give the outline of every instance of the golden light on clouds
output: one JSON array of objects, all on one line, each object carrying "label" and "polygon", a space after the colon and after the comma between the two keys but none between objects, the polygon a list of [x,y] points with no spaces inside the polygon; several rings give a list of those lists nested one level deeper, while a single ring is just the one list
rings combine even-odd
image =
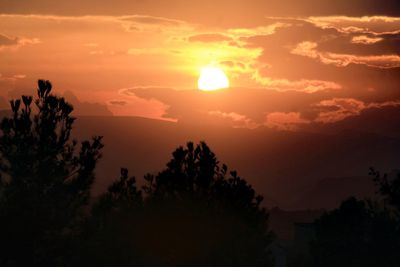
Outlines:
[{"label": "golden light on clouds", "polygon": [[203,91],[212,91],[220,89],[224,89],[229,87],[229,80],[223,70],[217,67],[211,66],[207,67],[202,68],[200,76],[198,80],[198,89],[202,90]]},{"label": "golden light on clouds", "polygon": [[[255,20],[251,23],[236,18],[234,23],[225,26],[208,16],[206,23],[164,12],[99,14],[50,14],[0,14],[0,25],[5,25],[0,32],[0,96],[8,103],[9,91],[29,87],[38,77],[52,79],[60,91],[70,90],[83,102],[98,102],[116,116],[141,116],[150,118],[193,121],[203,121],[205,117],[232,123],[235,127],[241,124],[248,128],[264,125],[265,115],[269,114],[267,127],[274,127],[280,121],[284,129],[292,129],[291,125],[303,125],[302,120],[319,122],[324,115],[324,121],[334,122],[346,116],[335,116],[341,112],[354,114],[347,105],[343,112],[334,106],[315,105],[329,99],[354,99],[367,103],[397,101],[400,65],[400,17],[376,16],[361,17],[357,16],[261,16],[261,20]],[[212,97],[199,91],[207,91],[230,87],[234,83],[235,90],[221,90]],[[130,95],[119,93],[122,88],[144,88]],[[199,99],[199,95],[206,95],[202,103]],[[201,105],[193,107],[195,101],[200,101]]]}]

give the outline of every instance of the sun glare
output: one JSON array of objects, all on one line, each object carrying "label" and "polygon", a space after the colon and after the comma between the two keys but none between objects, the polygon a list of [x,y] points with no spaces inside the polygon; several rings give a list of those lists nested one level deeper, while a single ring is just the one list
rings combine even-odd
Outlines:
[{"label": "sun glare", "polygon": [[202,68],[200,76],[198,80],[198,89],[202,90],[203,91],[212,91],[220,89],[228,88],[229,86],[229,82],[228,78],[224,72],[223,71],[223,70],[217,67],[204,67],[206,68]]}]

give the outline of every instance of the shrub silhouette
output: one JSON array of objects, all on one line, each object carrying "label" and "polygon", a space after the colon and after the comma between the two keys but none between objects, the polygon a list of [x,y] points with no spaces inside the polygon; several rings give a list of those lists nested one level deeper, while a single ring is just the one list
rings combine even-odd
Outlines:
[{"label": "shrub silhouette", "polygon": [[92,141],[83,141],[77,150],[77,140],[71,140],[71,131],[75,119],[70,115],[74,108],[63,99],[51,94],[52,86],[49,81],[39,80],[37,93],[38,97],[34,102],[32,96],[23,96],[19,99],[10,101],[12,114],[10,118],[3,118],[0,125],[0,175],[0,266],[54,266],[58,264],[66,253],[63,249],[81,217],[82,208],[88,203],[91,186],[94,180],[94,170],[97,162],[101,155],[100,151],[103,146],[100,137],[94,137]]},{"label": "shrub silhouette", "polygon": [[[271,239],[271,234],[268,230],[267,224],[268,214],[260,206],[263,197],[258,196],[249,184],[234,172],[228,173],[227,167],[219,164],[215,155],[204,142],[196,146],[189,142],[186,148],[180,147],[173,152],[173,157],[165,170],[156,175],[145,175],[143,191],[139,190],[134,178],[128,178],[127,170],[123,169],[121,178],[110,187],[107,193],[102,196],[93,209],[93,220],[88,228],[92,232],[83,239],[89,240],[86,255],[93,255],[98,249],[90,252],[90,248],[96,247],[107,253],[98,253],[94,264],[101,266],[126,263],[122,266],[270,266],[271,262],[267,249]],[[89,256],[89,261],[93,260],[93,256]]]}]

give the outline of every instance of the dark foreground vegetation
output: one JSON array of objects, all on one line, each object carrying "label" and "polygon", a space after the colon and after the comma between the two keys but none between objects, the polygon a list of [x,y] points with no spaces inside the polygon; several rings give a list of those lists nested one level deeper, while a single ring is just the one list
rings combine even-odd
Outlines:
[{"label": "dark foreground vegetation", "polygon": [[176,150],[166,168],[158,174],[144,176],[145,186],[139,190],[134,177],[129,177],[127,169],[121,169],[121,175],[100,198],[89,204],[91,186],[94,181],[94,169],[101,156],[102,138],[98,137],[79,143],[71,138],[71,131],[75,119],[70,115],[73,109],[63,98],[52,95],[50,82],[41,80],[38,84],[38,96],[36,100],[26,96],[11,102],[12,117],[2,119],[0,143],[1,164],[0,205],[0,266],[271,266],[271,257],[267,250],[271,237],[267,224],[268,214],[260,207],[261,199],[247,182],[225,166],[220,164],[214,154],[205,143],[198,144],[188,143],[186,148],[181,147]]},{"label": "dark foreground vegetation", "polygon": [[[113,182],[104,194],[93,200],[90,195],[91,187],[95,179],[94,173],[103,145],[101,136],[78,143],[70,137],[75,119],[70,115],[74,108],[63,99],[51,94],[51,82],[40,80],[38,84],[37,99],[24,95],[20,99],[11,101],[11,116],[1,121],[0,132],[0,266],[225,266],[274,266],[274,260],[270,250],[273,236],[268,227],[268,213],[261,206],[262,199],[247,182],[225,166],[219,163],[215,155],[205,143],[196,144],[190,143],[175,150],[165,169],[155,175],[146,175],[143,179],[144,186],[138,187],[135,177],[130,177],[127,169],[121,169],[120,178]],[[380,201],[348,199],[337,209],[326,213],[313,224],[314,234],[307,254],[289,256],[288,266],[400,266],[400,236],[399,232],[400,192],[400,177],[391,178],[371,170],[381,197]]]},{"label": "dark foreground vegetation", "polygon": [[313,261],[318,266],[388,266],[400,266],[400,176],[393,177],[389,177],[371,169],[371,173],[379,191],[380,200],[359,200],[352,198],[342,202],[341,206],[337,209],[325,214],[315,222],[315,230],[316,234],[315,241],[311,243],[311,255],[314,255]]}]

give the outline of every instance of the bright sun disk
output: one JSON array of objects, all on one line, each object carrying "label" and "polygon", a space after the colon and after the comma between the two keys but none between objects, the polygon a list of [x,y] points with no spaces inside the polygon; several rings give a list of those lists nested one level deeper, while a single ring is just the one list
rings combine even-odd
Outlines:
[{"label": "bright sun disk", "polygon": [[204,67],[206,68],[202,68],[200,76],[198,80],[198,89],[199,89],[203,91],[210,91],[227,88],[229,87],[229,81],[227,76],[226,75],[223,71],[223,70],[217,67]]}]

